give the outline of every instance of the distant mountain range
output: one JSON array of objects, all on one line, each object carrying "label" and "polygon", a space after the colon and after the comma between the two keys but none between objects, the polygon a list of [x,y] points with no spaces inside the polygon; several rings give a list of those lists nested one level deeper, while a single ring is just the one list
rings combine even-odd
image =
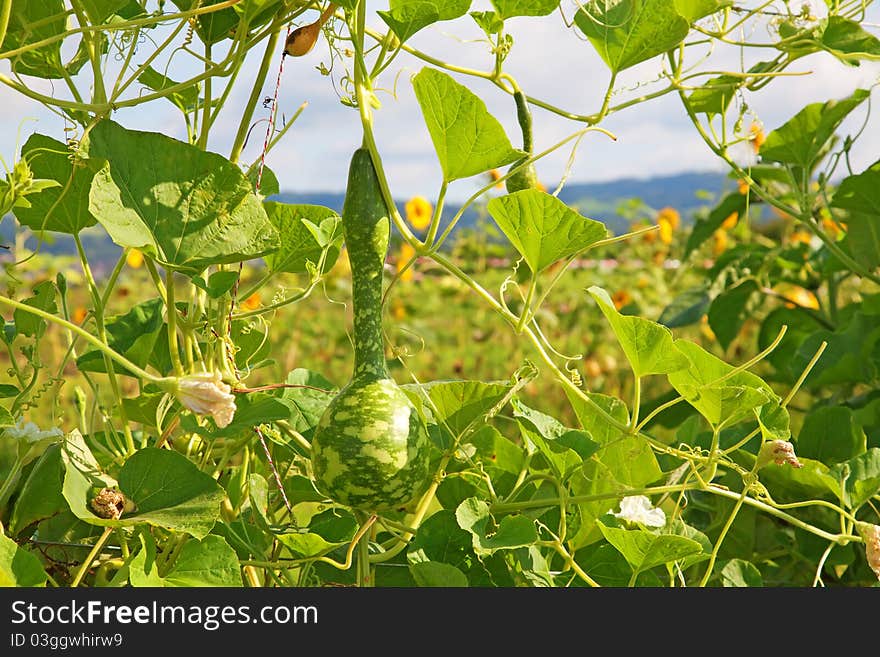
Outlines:
[{"label": "distant mountain range", "polygon": [[[639,202],[654,210],[669,206],[678,210],[685,224],[689,224],[697,210],[710,204],[736,185],[726,174],[715,172],[694,172],[645,179],[629,178],[597,183],[569,183],[560,191],[559,198],[586,216],[603,222],[614,234],[620,234],[629,228],[634,215],[648,217],[646,213],[638,213]],[[120,250],[99,226],[82,231],[81,237],[97,275],[111,267],[118,258]],[[287,203],[322,205],[341,212],[344,199],[344,192],[283,192],[269,199]],[[55,255],[75,255],[75,248],[71,237],[53,233],[42,245],[43,252]],[[11,244],[17,223],[10,214],[0,220],[0,244]],[[481,204],[466,210],[455,230],[474,227],[480,216]],[[448,204],[443,217],[451,217],[460,209],[460,205]],[[36,248],[36,239],[32,237],[27,244],[29,248]],[[398,205],[402,214],[405,200],[400,200]],[[0,263],[5,258],[0,250]]]}]

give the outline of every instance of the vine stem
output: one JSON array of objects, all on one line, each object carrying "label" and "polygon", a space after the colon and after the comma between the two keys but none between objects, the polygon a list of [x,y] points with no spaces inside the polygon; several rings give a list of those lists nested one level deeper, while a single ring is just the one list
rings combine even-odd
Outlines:
[{"label": "vine stem", "polygon": [[59,325],[74,333],[124,367],[137,375],[138,377],[161,386],[173,380],[167,377],[157,377],[147,372],[113,350],[105,343],[96,338],[77,325],[40,309],[11,299],[0,294],[0,304],[19,310],[33,314],[45,320]]},{"label": "vine stem", "polygon": [[104,530],[102,534],[99,538],[86,558],[80,566],[71,584],[71,588],[76,588],[81,582],[86,573],[89,569],[93,561],[113,531],[113,527],[107,526]]}]

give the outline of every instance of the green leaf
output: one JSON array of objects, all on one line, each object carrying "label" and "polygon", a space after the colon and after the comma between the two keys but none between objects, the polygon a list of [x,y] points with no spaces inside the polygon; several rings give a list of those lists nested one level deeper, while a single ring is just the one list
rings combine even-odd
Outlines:
[{"label": "green leaf", "polygon": [[733,0],[674,0],[675,7],[680,14],[692,23],[700,19],[715,13],[733,4]]},{"label": "green leaf", "polygon": [[[124,315],[109,316],[104,320],[110,348],[122,355],[139,367],[144,368],[149,364],[158,364],[156,347],[165,324],[163,316],[165,303],[158,297],[135,305]],[[78,357],[76,363],[79,370],[89,372],[107,372],[103,353],[96,348],[89,348]],[[117,373],[136,376],[119,365],[114,363],[114,369]]]},{"label": "green leaf", "polygon": [[0,398],[7,398],[16,397],[20,392],[19,388],[14,385],[10,384],[0,384]]},{"label": "green leaf", "polygon": [[471,535],[459,526],[456,519],[455,511],[451,509],[444,509],[433,514],[420,526],[416,535],[408,549],[408,559],[410,563],[429,561],[447,563],[466,571],[466,560],[473,558],[472,541]]},{"label": "green leaf", "polygon": [[561,478],[568,474],[572,468],[580,467],[582,463],[599,449],[599,444],[591,440],[587,432],[569,429],[550,416],[530,408],[517,399],[512,400],[513,415],[517,420],[527,445],[534,445],[553,467],[557,476]]},{"label": "green leaf", "polygon": [[513,162],[526,154],[513,148],[501,125],[488,111],[484,102],[472,92],[448,75],[437,70],[425,67],[411,80],[442,169],[445,182],[469,177]]},{"label": "green leaf", "polygon": [[192,276],[192,283],[206,292],[210,298],[217,299],[221,297],[232,289],[235,285],[239,278],[239,272],[235,271],[218,271],[211,274],[206,282],[202,276]]},{"label": "green leaf", "polygon": [[491,199],[487,205],[487,210],[526,262],[533,273],[538,274],[557,261],[582,252],[608,235],[606,227],[601,223],[584,217],[556,197],[539,190],[528,189]]},{"label": "green leaf", "polygon": [[763,417],[768,426],[766,438],[777,439],[788,435],[788,412],[779,406],[779,398],[768,384],[756,375],[746,371],[730,374],[735,368],[709,353],[694,343],[680,339],[675,342],[677,349],[687,357],[689,364],[687,368],[668,374],[669,383],[714,427],[719,428],[731,425],[753,414],[757,418]]},{"label": "green leaf", "polygon": [[[197,18],[196,27],[196,32],[201,40],[207,44],[214,44],[231,37],[234,29],[239,23],[240,18],[233,8],[227,8],[201,15]],[[187,11],[194,8],[198,0],[172,0],[173,4],[183,11]],[[220,3],[225,0],[203,0],[199,6],[206,7]]]},{"label": "green leaf", "polygon": [[870,90],[858,89],[850,97],[840,100],[830,100],[824,103],[814,103],[806,106],[786,123],[769,134],[760,151],[762,160],[766,162],[776,162],[793,165],[810,170],[817,161],[825,146],[844,119],[870,96]]},{"label": "green leaf", "polygon": [[688,100],[692,110],[696,113],[704,113],[709,115],[724,114],[735,96],[738,90],[745,82],[744,78],[727,75],[722,75],[709,80],[690,94]]},{"label": "green leaf", "polygon": [[710,302],[710,298],[704,287],[696,287],[685,290],[677,295],[664,309],[657,321],[658,323],[671,329],[692,325],[699,322],[708,309]]},{"label": "green leaf", "polygon": [[455,513],[459,526],[469,532],[472,536],[474,552],[479,555],[491,554],[499,550],[508,550],[531,545],[539,539],[533,521],[527,517],[520,515],[505,516],[500,523],[496,523],[489,513],[489,504],[476,498],[469,498],[459,505]]},{"label": "green leaf", "polygon": [[722,587],[763,587],[764,585],[761,573],[755,565],[748,561],[736,558],[729,560],[724,566],[720,572]]},{"label": "green leaf", "polygon": [[0,428],[4,427],[13,426],[15,425],[15,420],[9,411],[4,407],[0,405]]},{"label": "green leaf", "polygon": [[751,317],[756,309],[756,304],[763,300],[758,284],[753,279],[748,279],[736,286],[725,290],[712,301],[708,314],[708,323],[722,347],[726,350],[737,336],[746,320]]},{"label": "green leaf", "polygon": [[597,526],[607,541],[617,549],[625,558],[635,572],[640,572],[661,565],[674,562],[702,552],[703,548],[697,541],[681,536],[666,534],[658,534],[642,529],[631,530],[607,526],[599,521]]},{"label": "green leaf", "polygon": [[294,430],[306,436],[310,434],[316,426],[325,409],[336,394],[337,388],[320,374],[301,368],[293,369],[288,375],[285,383],[292,386],[303,386],[285,388],[279,399],[289,408],[289,422]]},{"label": "green leaf", "polygon": [[504,28],[504,23],[500,16],[494,11],[485,11],[481,12],[470,12],[470,15],[481,29],[485,32],[487,36],[491,36],[499,34]]},{"label": "green leaf", "polygon": [[317,267],[322,255],[326,254],[321,273],[327,272],[335,263],[339,253],[342,241],[341,219],[335,211],[325,207],[313,205],[295,205],[266,201],[264,206],[270,222],[274,226],[281,238],[280,249],[264,258],[271,272],[308,273],[307,263],[310,262]]},{"label": "green leaf", "polygon": [[60,445],[54,444],[47,448],[30,472],[16,500],[9,523],[9,532],[14,535],[32,524],[68,509],[68,505],[61,492],[64,472],[62,465]]},{"label": "green leaf", "polygon": [[842,61],[849,63],[858,64],[859,60],[880,60],[880,39],[865,30],[859,22],[840,16],[830,16],[819,43],[822,48]]},{"label": "green leaf", "polygon": [[592,296],[607,319],[631,366],[636,377],[640,377],[653,374],[667,374],[687,367],[687,359],[677,351],[670,329],[646,319],[634,316],[620,315],[607,292],[600,287],[592,286],[586,291]]},{"label": "green leaf", "polygon": [[160,577],[155,559],[155,549],[150,550],[145,547],[141,549],[131,562],[130,575],[132,585],[136,587],[241,587],[242,581],[238,557],[234,550],[221,536],[209,535],[199,540],[188,540],[183,546],[170,571]]},{"label": "green leaf", "polygon": [[0,531],[0,587],[44,587],[48,577],[39,560],[35,555],[23,549]]},{"label": "green leaf", "polygon": [[167,268],[198,274],[209,265],[227,264],[260,257],[278,249],[279,237],[242,171],[223,157],[157,133],[128,130],[109,120],[103,120],[90,133],[89,156],[108,159],[109,165],[94,176],[90,196],[90,210],[119,246],[140,248]]},{"label": "green leaf", "polygon": [[845,503],[854,509],[858,509],[874,496],[880,489],[880,448],[871,448],[864,453],[850,459],[844,463],[838,464],[829,469],[829,473],[840,481],[845,479],[846,495]]},{"label": "green leaf", "polygon": [[724,221],[733,213],[743,216],[748,206],[748,195],[744,195],[737,192],[726,195],[722,200],[709,214],[705,219],[697,219],[689,235],[685,249],[685,258],[689,255],[713,235],[716,230],[720,228]]},{"label": "green leaf", "polygon": [[[212,477],[202,472],[184,456],[176,452],[154,448],[141,449],[128,458],[120,470],[118,483],[102,471],[78,431],[74,431],[65,442],[62,457],[65,469],[63,494],[74,514],[83,521],[94,525],[118,527],[144,523],[187,533],[197,538],[203,538],[209,533],[220,513],[220,502],[226,494]],[[135,510],[115,520],[102,518],[93,513],[89,504],[96,490],[104,487],[117,488],[135,505]]]},{"label": "green leaf", "polygon": [[454,19],[464,15],[470,7],[472,0],[390,0],[389,11],[378,11],[377,14],[389,25],[402,43],[422,29],[436,22]]},{"label": "green leaf", "polygon": [[410,564],[410,571],[417,585],[421,587],[468,587],[468,582],[467,577],[458,569],[451,565],[445,563],[430,561],[424,561]]},{"label": "green leaf", "polygon": [[[22,301],[26,305],[53,314],[57,313],[55,284],[51,281],[44,281],[34,286],[33,291],[35,295]],[[23,336],[40,338],[45,333],[47,322],[36,315],[22,309],[16,308],[13,314],[16,330]]]},{"label": "green leaf", "polygon": [[814,387],[843,383],[857,383],[873,380],[877,375],[877,365],[871,357],[880,339],[880,317],[856,312],[842,328],[836,331],[820,330],[811,334],[799,345],[792,364],[792,370],[799,373],[803,371],[817,352],[823,341],[828,345],[803,383],[807,386]]},{"label": "green leaf", "polygon": [[88,160],[80,161],[75,169],[69,157],[70,151],[66,145],[49,137],[35,133],[30,136],[22,148],[22,157],[26,158],[35,178],[56,181],[58,185],[28,196],[28,207],[16,207],[13,212],[21,224],[38,231],[44,230],[72,234],[95,224],[96,220],[88,209],[90,186],[96,170],[95,165]]},{"label": "green leaf", "polygon": [[524,449],[506,437],[492,425],[486,425],[471,436],[469,442],[476,447],[476,452],[483,462],[484,467],[497,469],[502,472],[514,475],[518,475],[522,468],[525,458]]},{"label": "green leaf", "polygon": [[288,533],[276,535],[275,538],[298,558],[310,558],[324,555],[338,547],[348,544],[351,541],[329,542],[318,534],[310,532],[303,533]]},{"label": "green leaf", "polygon": [[769,313],[764,319],[759,330],[758,343],[758,350],[764,351],[777,337],[783,325],[788,328],[782,340],[766,359],[778,370],[786,375],[792,383],[799,377],[800,371],[795,372],[793,368],[795,364],[795,356],[801,343],[811,334],[822,328],[821,324],[810,315],[794,308],[780,307]]},{"label": "green leaf", "polygon": [[90,21],[94,25],[101,25],[109,17],[128,4],[130,0],[81,0],[82,7]]},{"label": "green leaf", "polygon": [[667,0],[593,0],[579,10],[575,17],[575,23],[591,42],[603,60],[614,74],[674,48],[686,37],[690,29],[689,20],[680,14],[674,3]]},{"label": "green leaf", "polygon": [[[599,541],[578,551],[575,558],[577,562],[596,582],[605,587],[632,588],[631,580],[633,575],[632,569],[624,557],[615,547],[604,541]],[[668,582],[661,581],[654,571],[639,572],[633,584],[637,587],[650,587],[657,588],[668,586]]]},{"label": "green leaf", "polygon": [[[193,83],[164,96],[164,98],[186,113],[194,110],[200,105],[198,85]],[[155,92],[161,92],[168,88],[175,87],[180,84],[160,73],[151,67],[147,68],[138,78],[138,82]]]},{"label": "green leaf", "polygon": [[426,394],[432,403],[428,406],[434,422],[449,429],[455,437],[459,436],[474,423],[482,418],[502,400],[511,388],[507,382],[454,381],[434,381],[426,384],[401,386],[413,396],[421,399],[422,394]]},{"label": "green leaf", "polygon": [[814,409],[804,419],[803,424],[797,438],[797,456],[814,459],[830,465],[846,461],[853,457],[865,452],[867,448],[865,434],[851,409],[843,406],[827,406]]},{"label": "green leaf", "polygon": [[[42,0],[38,2],[29,0],[18,0],[12,4],[5,40],[2,45],[2,51],[14,50],[53,37],[66,31],[66,15],[63,0]],[[61,60],[62,39],[49,44],[27,51],[11,59],[10,63],[13,71],[18,74],[51,79],[61,78],[64,74],[64,66]],[[70,70],[71,75],[76,73]]]},{"label": "green leaf", "polygon": [[860,174],[849,176],[841,182],[832,199],[832,206],[848,211],[847,229],[852,255],[859,263],[870,270],[875,269],[880,263],[880,199],[880,160]]},{"label": "green leaf", "polygon": [[560,0],[492,0],[492,4],[500,16],[502,20],[519,16],[546,16],[553,12],[560,5]]}]

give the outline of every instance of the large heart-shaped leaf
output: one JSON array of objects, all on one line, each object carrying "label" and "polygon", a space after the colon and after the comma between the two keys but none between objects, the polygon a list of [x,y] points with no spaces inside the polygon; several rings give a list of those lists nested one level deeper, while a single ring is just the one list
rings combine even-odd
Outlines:
[{"label": "large heart-shaped leaf", "polygon": [[417,386],[407,384],[402,387],[418,402],[426,393],[431,403],[428,407],[434,422],[447,428],[457,437],[468,428],[473,421],[483,416],[502,400],[510,389],[510,384],[505,382],[459,381],[435,381]]},{"label": "large heart-shaped leaf", "polygon": [[870,96],[870,90],[857,89],[849,98],[809,104],[783,125],[770,133],[760,150],[762,160],[794,165],[809,170],[815,163],[826,144],[846,117]]},{"label": "large heart-shaped leaf", "polygon": [[143,587],[240,587],[242,583],[240,567],[238,557],[233,549],[221,536],[209,535],[199,540],[189,540],[183,546],[171,569],[166,573],[160,575],[156,561],[155,545],[145,544],[132,561],[129,568],[129,575],[132,586]]},{"label": "large heart-shaped leaf", "polygon": [[622,554],[635,572],[640,572],[654,567],[683,559],[689,556],[701,553],[704,548],[696,541],[686,537],[668,534],[659,534],[642,529],[630,530],[607,526],[601,522],[597,524],[604,537]]},{"label": "large heart-shaped leaf", "polygon": [[[220,513],[220,502],[226,494],[213,478],[202,472],[185,457],[177,452],[152,448],[141,449],[129,457],[119,472],[118,483],[103,472],[80,434],[75,431],[66,440],[62,454],[65,470],[63,493],[73,513],[82,520],[90,524],[118,527],[144,523],[187,533],[203,539],[211,530]],[[118,519],[101,518],[89,506],[96,490],[104,487],[117,488],[136,506],[131,513],[125,513]]]},{"label": "large heart-shaped leaf", "polygon": [[596,286],[591,286],[588,290],[611,325],[611,327],[632,367],[635,376],[640,377],[652,374],[667,374],[681,369],[687,366],[687,359],[676,349],[671,331],[662,325],[640,317],[619,314],[611,298],[605,290]]},{"label": "large heart-shaped leaf", "polygon": [[484,102],[472,92],[445,73],[426,67],[413,78],[413,86],[442,168],[444,178],[447,182],[475,175],[513,162],[526,154],[513,148],[501,125],[488,111]]},{"label": "large heart-shaped leaf", "polygon": [[[24,1],[20,0],[12,3],[6,35],[1,48],[5,51],[12,50],[50,38],[65,31],[66,15],[63,0]],[[21,75],[27,75],[44,78],[63,78],[64,69],[61,59],[61,39],[24,52],[11,59],[12,70]],[[72,76],[76,71],[69,71]]]},{"label": "large heart-shaped leaf", "polygon": [[488,212],[524,259],[533,273],[537,274],[559,260],[581,252],[607,236],[607,230],[602,223],[584,217],[556,197],[539,190],[527,189],[491,199],[487,206]]},{"label": "large heart-shaped leaf", "polygon": [[464,15],[470,7],[472,0],[390,0],[389,10],[376,12],[388,24],[400,40],[405,41],[422,29],[436,22],[454,19]]},{"label": "large heart-shaped leaf", "polygon": [[575,17],[576,24],[591,42],[612,72],[616,73],[669,50],[678,45],[687,35],[690,29],[689,20],[680,14],[675,3],[668,0],[593,0],[581,8]]},{"label": "large heart-shaped leaf", "polygon": [[788,411],[780,405],[780,399],[768,384],[756,375],[746,371],[732,373],[735,368],[714,356],[695,343],[681,339],[674,341],[678,351],[687,357],[688,367],[667,374],[670,384],[716,428],[732,425],[752,414],[758,421],[766,439],[786,439],[790,436]]},{"label": "large heart-shaped leaf", "polygon": [[693,22],[717,12],[724,8],[733,5],[733,0],[674,0],[675,7],[679,13],[689,21]]},{"label": "large heart-shaped leaf", "polygon": [[59,184],[28,196],[29,207],[16,207],[13,212],[20,223],[33,229],[75,234],[84,228],[94,225],[96,220],[89,210],[89,195],[91,183],[96,171],[95,164],[87,160],[79,162],[75,168],[69,157],[70,151],[66,145],[50,137],[34,133],[22,147],[22,157],[26,159],[35,178],[54,181]]},{"label": "large heart-shaped leaf", "polygon": [[502,20],[518,16],[546,16],[553,12],[560,4],[560,0],[492,0],[492,4]]},{"label": "large heart-shaped leaf", "polygon": [[109,164],[96,174],[92,183],[89,208],[117,244],[145,251],[167,268],[198,274],[209,265],[233,263],[266,255],[279,247],[279,239],[249,181],[239,168],[221,156],[203,151],[193,146],[158,133],[128,130],[108,119],[99,123],[90,134],[89,153],[91,157],[108,159]]},{"label": "large heart-shaped leaf", "polygon": [[264,202],[264,207],[271,223],[280,234],[280,248],[266,257],[266,262],[270,270],[275,272],[304,273],[308,271],[306,263],[310,262],[316,266],[325,250],[326,255],[322,271],[326,272],[332,267],[338,256],[342,240],[341,220],[336,212],[326,207],[314,205],[297,205],[274,202]]},{"label": "large heart-shaped leaf", "polygon": [[0,532],[0,587],[44,587],[48,577],[37,556],[23,549],[14,541]]}]

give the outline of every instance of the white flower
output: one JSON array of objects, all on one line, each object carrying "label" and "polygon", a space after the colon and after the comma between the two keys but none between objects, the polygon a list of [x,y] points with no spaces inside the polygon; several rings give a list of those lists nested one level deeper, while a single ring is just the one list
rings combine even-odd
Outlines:
[{"label": "white flower", "polygon": [[782,440],[773,440],[763,444],[757,457],[755,469],[759,469],[770,463],[771,461],[779,465],[787,464],[797,468],[803,467],[797,458],[795,454],[793,445],[789,442]]},{"label": "white flower", "polygon": [[649,527],[661,527],[665,525],[666,521],[666,517],[663,510],[652,506],[649,498],[643,495],[636,495],[623,498],[620,503],[620,512],[611,514],[617,517],[632,522],[637,522]]},{"label": "white flower", "polygon": [[24,422],[23,418],[13,427],[7,427],[4,431],[5,436],[14,440],[21,440],[30,443],[35,443],[47,438],[60,438],[64,436],[61,430],[55,427],[47,430],[41,430],[34,422]]},{"label": "white flower", "polygon": [[56,427],[45,430],[41,430],[34,422],[25,422],[22,417],[15,426],[4,429],[0,434],[4,437],[18,441],[18,455],[21,465],[25,465],[40,456],[50,444],[57,442],[62,439],[64,435],[62,431]]},{"label": "white flower", "polygon": [[235,397],[231,392],[231,387],[223,382],[218,371],[186,375],[179,379],[177,385],[177,397],[185,407],[196,414],[212,416],[217,426],[221,428],[228,426],[232,420],[236,409]]}]

